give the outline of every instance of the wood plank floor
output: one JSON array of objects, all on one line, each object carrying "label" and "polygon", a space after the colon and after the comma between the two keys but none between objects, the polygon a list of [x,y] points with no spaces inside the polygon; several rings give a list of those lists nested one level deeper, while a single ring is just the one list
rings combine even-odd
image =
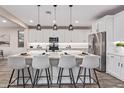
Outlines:
[{"label": "wood plank floor", "polygon": [[[124,88],[124,82],[117,79],[113,77],[112,76],[105,73],[100,73],[98,72],[99,81],[102,88]],[[4,60],[0,59],[0,88],[6,88],[7,87],[8,81],[10,77],[11,71],[7,64],[7,60]],[[95,88],[98,86],[94,84],[92,85],[86,85],[87,88]],[[71,88],[72,87],[73,89],[73,86],[72,86],[68,84],[66,85],[61,86],[64,88]],[[50,86],[53,88],[58,88],[58,85],[56,84],[54,84]],[[81,88],[84,86],[81,84],[77,84],[78,89],[79,88]],[[47,88],[47,86],[35,86],[38,88]],[[15,86],[13,86],[12,87],[16,88],[20,88],[23,86],[17,86],[19,87]],[[27,84],[26,87],[28,88],[32,87],[31,86]]]}]

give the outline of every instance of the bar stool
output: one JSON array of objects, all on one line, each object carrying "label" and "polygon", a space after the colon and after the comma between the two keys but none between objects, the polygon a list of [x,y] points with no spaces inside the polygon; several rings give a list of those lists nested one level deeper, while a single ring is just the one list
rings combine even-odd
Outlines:
[{"label": "bar stool", "polygon": [[[58,68],[59,66],[59,71],[58,75],[57,84],[59,83],[59,89],[61,87],[61,83],[62,77],[70,77],[70,81],[72,85],[73,82],[74,87],[76,87],[74,78],[72,68],[76,66],[76,61],[75,56],[69,55],[65,55],[61,57],[59,61]],[[69,70],[69,76],[65,76],[61,75],[63,74],[64,67],[65,68]]]},{"label": "bar stool", "polygon": [[[44,77],[48,78],[47,79],[47,83],[48,89],[50,87],[49,84],[51,83],[52,85],[52,82],[49,69],[50,65],[48,56],[46,55],[42,55],[40,56],[34,56],[33,59],[32,65],[33,69],[36,69],[34,80],[33,86],[32,86],[33,88],[36,84],[37,85],[39,78]],[[46,74],[46,76],[40,76],[39,73],[40,75],[40,70],[43,70],[41,71],[45,70]]]},{"label": "bar stool", "polygon": [[[22,78],[23,80],[23,85],[24,89],[25,87],[26,82],[28,82],[29,78],[30,79],[32,84],[32,79],[30,71],[29,66],[27,66],[25,62],[25,58],[21,56],[9,56],[8,59],[8,63],[9,67],[13,69],[11,75],[8,86],[6,87],[9,88],[10,87],[12,83],[14,83],[17,79],[17,85],[19,85],[19,79]],[[12,81],[13,76],[15,71],[17,71],[18,72],[17,77],[16,79]],[[27,68],[29,76],[27,77],[24,75],[24,69]],[[20,71],[22,71],[22,77],[20,77]],[[25,78],[28,78],[28,80],[25,82]]]},{"label": "bar stool", "polygon": [[[83,77],[83,87],[85,87],[86,82],[85,84],[86,80],[85,82],[86,78],[87,76],[89,79],[90,85],[91,83],[92,78],[94,82],[95,81],[100,89],[100,86],[98,78],[96,72],[96,68],[100,67],[99,66],[99,61],[100,57],[96,55],[86,55],[83,60],[82,64],[80,66],[77,78],[76,83],[78,82],[79,78],[82,79],[79,77]],[[92,77],[91,72],[92,71],[95,77],[95,79]],[[84,70],[84,74],[82,75],[81,76],[81,71]],[[88,75],[86,75],[87,69],[88,70],[88,74],[87,72]]]}]

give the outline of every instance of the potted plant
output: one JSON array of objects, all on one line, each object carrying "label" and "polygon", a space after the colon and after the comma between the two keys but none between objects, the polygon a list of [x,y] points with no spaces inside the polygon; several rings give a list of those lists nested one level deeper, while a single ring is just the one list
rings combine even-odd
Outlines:
[{"label": "potted plant", "polygon": [[116,46],[117,52],[122,53],[124,53],[124,42],[122,41],[118,42],[117,41]]}]

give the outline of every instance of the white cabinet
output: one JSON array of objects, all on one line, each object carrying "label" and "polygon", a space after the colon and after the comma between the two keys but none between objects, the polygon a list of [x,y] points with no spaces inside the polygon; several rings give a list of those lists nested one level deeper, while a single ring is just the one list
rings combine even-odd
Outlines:
[{"label": "white cabinet", "polygon": [[72,43],[70,42],[75,43],[87,43],[88,41],[88,35],[90,32],[90,30],[75,30],[71,31],[67,30],[61,30],[61,29],[56,31],[50,30],[52,29],[47,29],[39,31],[38,31],[34,29],[30,30],[29,31],[29,37],[28,35],[29,41],[27,42],[32,43],[37,42],[42,43],[43,42],[48,43],[49,41],[49,37],[59,37],[59,42],[62,43],[66,42],[67,43]]},{"label": "white cabinet", "polygon": [[65,35],[65,31],[61,30],[63,31],[59,30],[58,32],[59,42],[62,43],[64,42]]},{"label": "white cabinet", "polygon": [[113,60],[114,60],[113,66],[114,68],[113,67],[114,76],[118,78],[120,78],[120,70],[121,72],[120,68],[121,64],[120,59],[121,61],[120,56],[114,56]]},{"label": "white cabinet", "polygon": [[35,31],[30,31],[29,34],[29,41],[30,43],[37,42],[37,38],[36,40],[37,34],[36,35]]},{"label": "white cabinet", "polygon": [[106,72],[110,74],[113,74],[113,62],[114,64],[113,60],[114,58],[113,57],[115,56],[111,55],[107,55],[106,59],[107,57],[106,62]]},{"label": "white cabinet", "polygon": [[118,71],[116,71],[118,67],[117,68],[117,64],[118,64],[116,60],[118,58],[116,56],[112,55],[108,55],[107,58],[106,68],[106,72],[114,76],[116,76],[117,72]]},{"label": "white cabinet", "polygon": [[124,41],[124,11],[123,11],[119,13],[115,15],[114,16],[114,33],[115,41]]},{"label": "white cabinet", "polygon": [[110,15],[106,15],[108,16],[104,16],[103,18],[97,20],[92,26],[92,30],[93,32],[91,33],[102,32],[106,32],[106,41],[107,49],[106,47],[107,51],[107,52],[112,50],[112,46],[113,48],[112,43],[114,40],[114,16]]},{"label": "white cabinet", "polygon": [[124,81],[124,57],[122,56],[111,54],[112,55],[108,55],[107,58],[106,68],[106,72],[119,79],[123,81]]},{"label": "white cabinet", "polygon": [[115,17],[108,15],[107,16],[103,16],[105,17],[99,19],[95,22],[92,24],[92,31],[95,32],[102,32],[106,31],[106,32],[114,29],[112,28],[114,27],[110,27],[113,26],[114,19],[113,18]]},{"label": "white cabinet", "polygon": [[50,31],[46,30],[44,30],[40,32],[43,34],[43,41],[40,42],[43,42],[48,43],[49,41]]},{"label": "white cabinet", "polygon": [[121,80],[123,80],[124,82],[124,57],[121,57],[121,59],[120,64],[121,62],[120,67],[120,76]]},{"label": "white cabinet", "polygon": [[72,42],[72,31],[67,31],[69,30],[65,31],[65,40],[64,41],[68,43]]}]

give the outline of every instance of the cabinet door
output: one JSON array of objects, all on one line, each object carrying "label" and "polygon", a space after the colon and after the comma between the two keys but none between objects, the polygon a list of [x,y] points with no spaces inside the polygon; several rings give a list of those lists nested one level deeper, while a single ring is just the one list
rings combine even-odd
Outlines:
[{"label": "cabinet door", "polygon": [[124,21],[124,11],[119,13],[115,15],[114,16],[114,29],[115,41],[120,41],[124,40],[124,25],[123,27]]},{"label": "cabinet door", "polygon": [[65,30],[65,42],[69,43],[72,42],[72,32],[74,31],[71,31]]},{"label": "cabinet door", "polygon": [[121,57],[121,63],[120,68],[121,66],[120,75],[121,80],[123,80],[124,82],[124,57]]},{"label": "cabinet door", "polygon": [[97,31],[97,23],[96,22],[92,24],[92,33],[96,33]]},{"label": "cabinet door", "polygon": [[42,33],[44,32],[40,31],[36,31],[35,34],[36,32],[36,38],[37,42],[42,42],[43,41],[42,38],[43,40]]},{"label": "cabinet door", "polygon": [[105,22],[103,19],[101,21],[100,19],[99,25],[99,29],[98,27],[99,32],[105,32],[106,31]]},{"label": "cabinet door", "polygon": [[50,30],[43,30],[43,42],[48,43],[49,42],[50,32],[53,32]]},{"label": "cabinet door", "polygon": [[114,72],[115,77],[116,77],[120,79],[120,75],[121,67],[121,60],[120,56],[114,56],[114,70],[113,68]]},{"label": "cabinet door", "polygon": [[30,32],[29,30],[29,35],[28,39],[29,37],[29,42],[31,43],[38,42],[36,36],[37,38],[37,34],[35,30],[31,30]]},{"label": "cabinet door", "polygon": [[108,55],[107,58],[106,69],[107,73],[108,73],[112,75],[114,74],[114,61],[113,63],[114,59],[114,55]]},{"label": "cabinet door", "polygon": [[114,41],[114,33],[113,29],[114,19],[113,17],[109,17],[106,21],[106,26],[107,38],[107,42],[110,43]]},{"label": "cabinet door", "polygon": [[106,72],[110,74],[111,74],[111,68],[112,70],[111,61],[111,56],[109,55],[107,55],[106,68]]},{"label": "cabinet door", "polygon": [[118,56],[113,55],[109,55],[107,58],[107,65],[106,63],[107,67],[107,73],[108,73],[116,77],[120,76],[118,75],[120,63],[120,57]]},{"label": "cabinet door", "polygon": [[57,31],[59,32],[58,36],[59,34],[59,42],[62,43],[64,42],[65,34],[66,33],[62,30]]}]

